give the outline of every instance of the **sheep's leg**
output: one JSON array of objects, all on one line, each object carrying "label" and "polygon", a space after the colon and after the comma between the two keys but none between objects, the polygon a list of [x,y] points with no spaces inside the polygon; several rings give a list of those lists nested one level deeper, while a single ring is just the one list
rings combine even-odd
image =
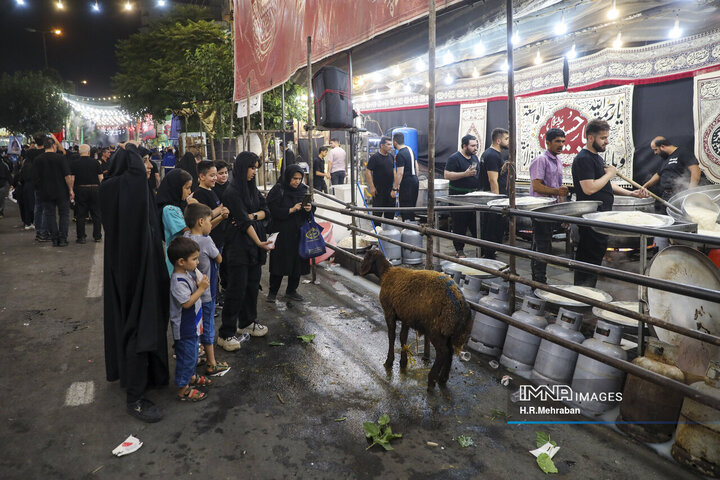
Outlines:
[{"label": "sheep's leg", "polygon": [[400,335],[401,347],[401,353],[400,366],[401,370],[405,370],[407,368],[408,360],[408,355],[407,350],[405,347],[407,344],[407,340],[409,332],[409,327],[404,322],[401,327]]},{"label": "sheep's leg", "polygon": [[433,336],[429,339],[435,348],[436,353],[436,357],[432,367],[428,376],[428,390],[433,390],[441,372],[445,355],[446,346],[445,345],[444,339]]},{"label": "sheep's leg", "polygon": [[430,358],[431,344],[429,339],[427,335],[425,335],[424,340],[424,349],[423,353],[422,360],[426,362],[429,362]]},{"label": "sheep's leg", "polygon": [[442,367],[439,378],[439,383],[442,387],[447,383],[451,369],[452,362],[453,358],[453,349],[451,343],[451,339],[447,339],[447,352],[443,360]]},{"label": "sheep's leg", "polygon": [[384,365],[386,369],[392,369],[394,361],[394,346],[396,331],[396,318],[394,312],[385,313],[385,317],[388,330],[388,338],[389,342],[388,353],[386,361]]}]

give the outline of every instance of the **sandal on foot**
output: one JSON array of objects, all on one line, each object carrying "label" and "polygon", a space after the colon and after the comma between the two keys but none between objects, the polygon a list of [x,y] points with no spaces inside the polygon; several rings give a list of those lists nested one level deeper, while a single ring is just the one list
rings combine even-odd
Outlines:
[{"label": "sandal on foot", "polygon": [[208,365],[206,369],[206,374],[209,375],[213,375],[229,369],[230,368],[227,362],[219,362],[215,365]]},{"label": "sandal on foot", "polygon": [[199,386],[203,387],[208,386],[212,384],[212,381],[208,378],[204,376],[195,374],[191,379],[189,383],[190,386]]},{"label": "sandal on foot", "polygon": [[183,394],[178,396],[179,401],[183,401],[198,402],[203,400],[207,397],[207,393],[201,392],[200,390],[192,388],[188,388]]},{"label": "sandal on foot", "polygon": [[205,355],[201,356],[199,356],[198,359],[196,366],[200,366],[205,364],[207,361],[207,356]]}]

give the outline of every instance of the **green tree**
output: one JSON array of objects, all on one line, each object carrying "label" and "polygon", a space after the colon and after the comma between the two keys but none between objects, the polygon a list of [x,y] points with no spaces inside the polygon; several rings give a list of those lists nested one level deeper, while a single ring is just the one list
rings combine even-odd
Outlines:
[{"label": "green tree", "polygon": [[147,29],[118,42],[116,48],[119,71],[113,78],[113,84],[118,94],[131,96],[123,99],[123,106],[129,111],[135,114],[151,113],[157,118],[163,117],[171,111],[180,111],[198,96],[197,87],[198,83],[192,79],[190,70],[186,64],[186,55],[204,45],[221,44],[226,41],[226,30],[220,25],[207,20],[207,10],[199,7],[185,6],[173,11],[167,18],[163,18],[149,25]]},{"label": "green tree", "polygon": [[57,79],[40,72],[27,72],[4,73],[0,78],[0,97],[4,105],[0,110],[0,126],[7,128],[10,132],[29,136],[59,131],[62,127],[63,123],[69,112],[68,104],[62,99],[62,91]]}]

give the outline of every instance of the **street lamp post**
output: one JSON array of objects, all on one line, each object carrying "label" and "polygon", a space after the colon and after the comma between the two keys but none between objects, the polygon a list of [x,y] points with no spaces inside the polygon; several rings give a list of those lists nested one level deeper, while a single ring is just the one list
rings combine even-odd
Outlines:
[{"label": "street lamp post", "polygon": [[50,31],[41,31],[31,28],[25,28],[26,31],[34,33],[38,33],[42,35],[42,40],[44,60],[44,64],[46,71],[49,67],[46,44],[46,34],[51,33],[54,35],[59,36],[63,33],[60,29],[53,29]]}]

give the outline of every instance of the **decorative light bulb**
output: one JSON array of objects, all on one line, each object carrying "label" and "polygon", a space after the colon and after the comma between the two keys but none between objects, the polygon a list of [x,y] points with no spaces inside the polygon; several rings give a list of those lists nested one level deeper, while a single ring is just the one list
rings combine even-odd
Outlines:
[{"label": "decorative light bulb", "polygon": [[517,46],[520,42],[519,30],[516,23],[515,27],[514,32],[511,39],[511,43],[515,46]]},{"label": "decorative light bulb", "polygon": [[563,12],[560,22],[558,22],[555,26],[554,30],[556,35],[562,35],[566,33],[567,31],[567,26],[565,22],[564,14]]},{"label": "decorative light bulb", "polygon": [[542,57],[541,57],[539,49],[538,49],[535,57],[534,62],[535,65],[539,65],[543,63]]},{"label": "decorative light bulb", "polygon": [[577,57],[576,47],[575,44],[573,44],[571,49],[565,54],[565,57],[568,59],[573,59]]},{"label": "decorative light bulb", "polygon": [[127,1],[124,6],[124,9],[127,11],[131,11],[132,9],[132,4],[128,1]]},{"label": "decorative light bulb", "polygon": [[397,77],[401,76],[402,75],[402,71],[399,65],[395,65],[392,70],[393,75]]},{"label": "decorative light bulb", "polygon": [[479,57],[483,55],[485,51],[485,47],[482,41],[478,41],[478,42],[475,47],[475,55]]},{"label": "decorative light bulb", "polygon": [[406,83],[403,88],[403,91],[406,93],[410,93],[411,91],[411,87],[410,83]]},{"label": "decorative light bulb", "polygon": [[160,7],[164,7],[166,5],[166,1],[164,0],[158,0],[157,2],[157,6]]},{"label": "decorative light bulb", "polygon": [[669,32],[668,36],[672,39],[679,38],[682,34],[682,30],[679,25],[679,19],[677,16],[673,27]]},{"label": "decorative light bulb", "polygon": [[509,69],[509,65],[507,60],[506,58],[501,66],[501,70],[504,72],[507,72]]},{"label": "decorative light bulb", "polygon": [[613,0],[610,10],[608,10],[607,17],[608,19],[613,20],[617,19],[619,15],[619,11],[616,7],[616,0]]},{"label": "decorative light bulb", "polygon": [[96,0],[96,2],[93,4],[92,9],[93,11],[98,12],[100,11],[100,9],[99,5]]},{"label": "decorative light bulb", "polygon": [[454,56],[450,50],[447,50],[443,57],[443,63],[446,65],[450,64],[454,62]]},{"label": "decorative light bulb", "polygon": [[58,0],[56,3],[56,7],[61,10],[64,9],[64,5],[62,1],[63,0]]},{"label": "decorative light bulb", "polygon": [[617,35],[616,39],[614,40],[612,46],[614,47],[613,48],[617,49],[621,48],[623,43],[621,34],[620,31]]},{"label": "decorative light bulb", "polygon": [[448,73],[444,79],[444,82],[446,85],[450,85],[454,83],[454,78]]},{"label": "decorative light bulb", "polygon": [[415,69],[417,72],[421,72],[425,70],[426,68],[425,62],[420,58],[419,57],[415,65]]},{"label": "decorative light bulb", "polygon": [[475,78],[479,78],[479,70],[478,72],[477,68],[474,68],[472,73],[472,77]]}]

